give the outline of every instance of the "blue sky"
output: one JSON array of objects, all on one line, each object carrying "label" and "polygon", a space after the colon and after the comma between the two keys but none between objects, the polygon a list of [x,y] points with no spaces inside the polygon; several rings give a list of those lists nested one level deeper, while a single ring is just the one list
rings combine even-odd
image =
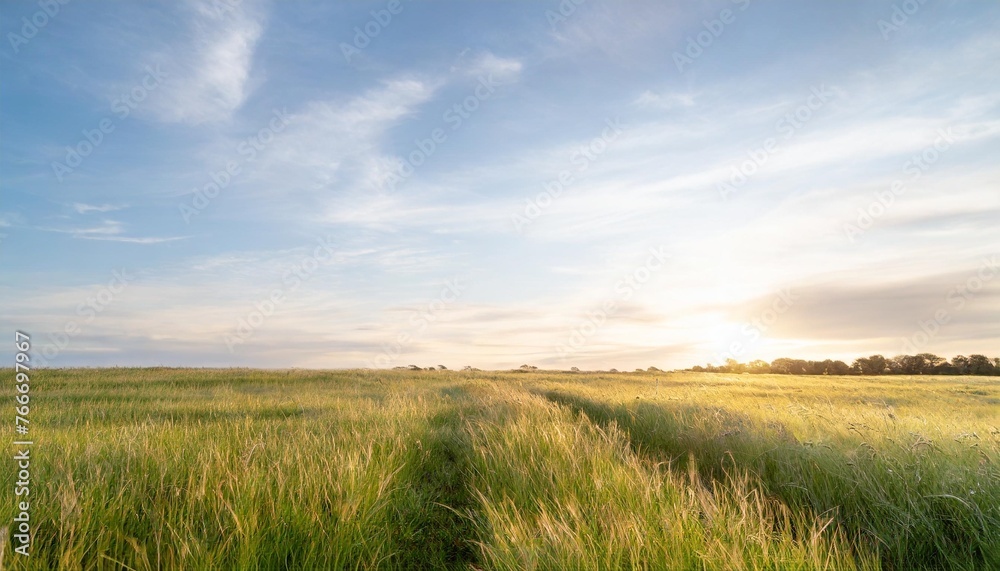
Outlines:
[{"label": "blue sky", "polygon": [[880,353],[996,354],[1000,340],[1000,56],[1000,6],[990,2],[561,2],[411,2],[275,3],[220,0],[214,3],[3,3],[0,23],[0,324],[32,334],[39,360],[51,365],[427,366],[633,368],[781,357],[844,358]]}]

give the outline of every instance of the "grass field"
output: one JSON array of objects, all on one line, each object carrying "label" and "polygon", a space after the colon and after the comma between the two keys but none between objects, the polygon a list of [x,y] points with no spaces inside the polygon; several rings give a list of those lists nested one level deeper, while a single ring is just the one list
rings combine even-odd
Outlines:
[{"label": "grass field", "polygon": [[[28,559],[4,549],[2,566],[15,569],[885,569],[1000,569],[1000,383],[988,377],[810,377],[684,373],[630,374],[529,372],[76,369],[33,371],[31,397],[33,554]],[[1,461],[0,527],[15,516],[15,461]],[[13,408],[13,390],[6,383],[1,396]]]}]

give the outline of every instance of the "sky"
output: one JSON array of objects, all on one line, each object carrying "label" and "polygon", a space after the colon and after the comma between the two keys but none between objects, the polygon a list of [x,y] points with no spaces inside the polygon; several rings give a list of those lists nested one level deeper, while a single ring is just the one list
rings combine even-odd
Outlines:
[{"label": "sky", "polygon": [[[273,2],[243,1],[114,3],[53,0],[0,5],[0,330],[30,334],[35,364],[50,366],[239,366],[315,368],[421,366],[500,368],[664,368],[781,357],[850,360],[873,352],[1000,355],[1000,3],[846,1],[563,2]],[[13,360],[13,343],[0,347],[0,358]]]}]

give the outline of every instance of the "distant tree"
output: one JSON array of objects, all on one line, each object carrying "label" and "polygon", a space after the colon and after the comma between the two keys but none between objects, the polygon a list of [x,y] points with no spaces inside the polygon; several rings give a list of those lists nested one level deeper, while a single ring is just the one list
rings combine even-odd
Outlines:
[{"label": "distant tree", "polygon": [[880,375],[885,373],[887,366],[887,362],[884,356],[877,354],[866,358],[860,358],[855,360],[853,367],[859,374],[866,375]]},{"label": "distant tree", "polygon": [[903,374],[903,359],[906,357],[903,355],[899,355],[894,357],[888,358],[886,360],[886,374]]},{"label": "distant tree", "polygon": [[968,374],[977,375],[991,375],[995,373],[995,369],[991,360],[983,355],[975,354],[969,356],[968,365]]},{"label": "distant tree", "polygon": [[443,365],[439,365],[436,367],[440,370],[447,370],[447,367]]},{"label": "distant tree", "polygon": [[897,374],[916,375],[922,374],[927,367],[926,361],[922,355],[901,355],[893,358],[888,364],[893,373]]},{"label": "distant tree", "polygon": [[787,374],[808,374],[809,366],[807,361],[799,359],[779,358],[772,362],[770,367],[772,373]]},{"label": "distant tree", "polygon": [[619,371],[617,369],[613,368],[609,370],[609,373],[619,373]]},{"label": "distant tree", "polygon": [[779,374],[792,374],[792,369],[794,365],[794,360],[787,358],[774,359],[770,365],[771,372]]},{"label": "distant tree", "polygon": [[572,372],[580,372],[580,369],[577,367],[574,366],[570,368],[571,373]]},{"label": "distant tree", "polygon": [[798,359],[794,359],[792,365],[792,374],[809,374],[811,367],[809,361]]},{"label": "distant tree", "polygon": [[876,375],[880,375],[885,373],[887,366],[887,361],[884,356],[877,354],[869,357],[869,362],[871,371],[870,374]]},{"label": "distant tree", "polygon": [[952,359],[951,364],[955,372],[953,373],[960,375],[968,374],[969,366],[969,358],[962,355],[957,355]]},{"label": "distant tree", "polygon": [[826,374],[826,366],[825,362],[821,361],[806,361],[804,365],[807,374],[812,375],[821,375]]},{"label": "distant tree", "polygon": [[930,353],[922,353],[917,355],[898,355],[888,359],[878,354],[856,359],[851,366],[842,361],[829,359],[818,361],[783,358],[776,359],[769,364],[761,360],[752,361],[746,364],[739,363],[734,359],[727,359],[725,364],[717,366],[711,365],[693,367],[689,370],[694,372],[755,373],[764,373],[806,375],[872,375],[901,374],[912,375],[931,374],[950,375],[967,374],[1000,376],[1000,358],[992,358],[982,355],[973,355],[969,357],[958,355],[949,362],[943,358]]},{"label": "distant tree", "polygon": [[945,362],[939,365],[935,369],[935,374],[944,375],[959,375],[958,368],[946,360]]},{"label": "distant tree", "polygon": [[865,358],[858,358],[854,360],[851,366],[852,370],[855,374],[862,374],[863,369],[866,367],[867,359]]},{"label": "distant tree", "polygon": [[827,374],[834,375],[847,375],[851,374],[851,367],[844,362],[839,360],[833,360],[827,367]]},{"label": "distant tree", "polygon": [[922,353],[917,355],[923,359],[925,364],[922,374],[932,374],[938,371],[939,367],[947,362],[947,360],[934,354],[928,353]]}]

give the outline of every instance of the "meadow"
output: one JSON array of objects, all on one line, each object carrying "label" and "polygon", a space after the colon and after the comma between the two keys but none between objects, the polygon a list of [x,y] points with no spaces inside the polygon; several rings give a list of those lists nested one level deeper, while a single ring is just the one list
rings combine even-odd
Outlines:
[{"label": "meadow", "polygon": [[[991,377],[738,375],[682,372],[664,373],[312,370],[116,368],[33,370],[31,394],[31,514],[34,537],[29,558],[12,553],[9,536],[0,550],[0,569],[34,569],[1000,569],[1000,382]],[[1,460],[0,528],[15,517],[16,462]],[[0,390],[0,402],[14,403],[10,383]]]}]

